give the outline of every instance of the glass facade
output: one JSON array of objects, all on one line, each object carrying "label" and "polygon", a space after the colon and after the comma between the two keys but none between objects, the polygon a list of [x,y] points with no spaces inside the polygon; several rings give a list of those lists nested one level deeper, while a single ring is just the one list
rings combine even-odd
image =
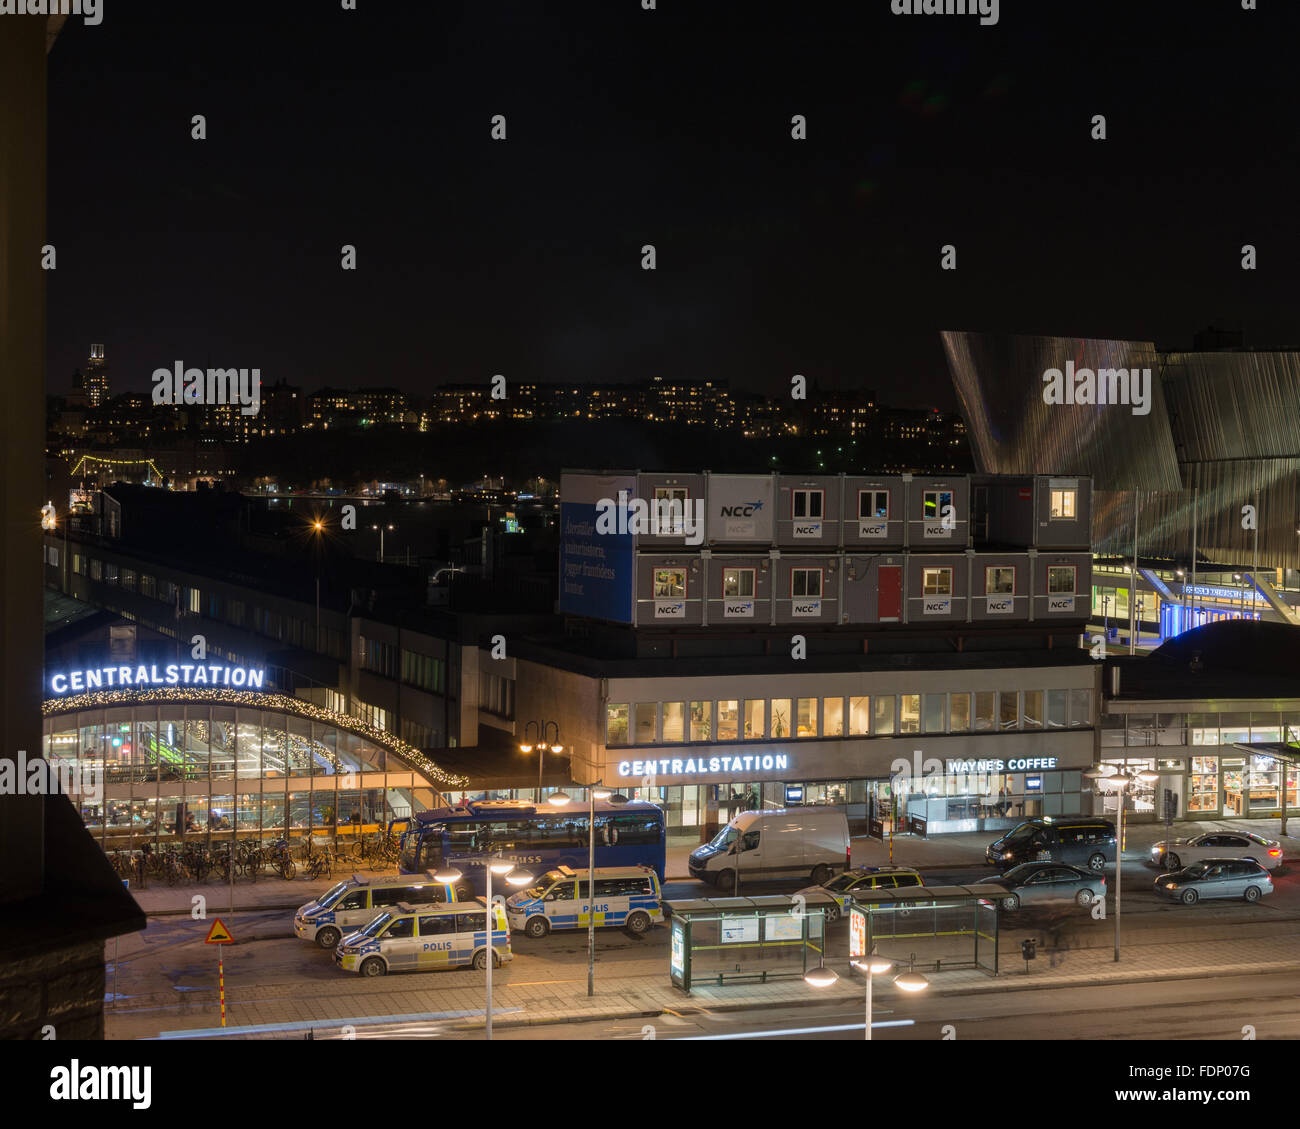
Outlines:
[{"label": "glass facade", "polygon": [[[1188,818],[1254,816],[1279,813],[1284,793],[1288,810],[1297,808],[1297,780],[1300,768],[1263,751],[1252,751],[1251,745],[1297,745],[1300,741],[1300,710],[1166,713],[1136,713],[1102,716],[1100,723],[1102,758],[1110,763],[1124,763],[1120,750],[1151,749],[1150,766],[1163,777],[1147,803],[1139,803],[1132,810],[1162,818],[1161,790],[1168,788],[1181,797],[1177,815]],[[1169,757],[1170,750],[1186,749],[1191,756]],[[1128,757],[1129,766],[1149,763]]]},{"label": "glass facade", "polygon": [[272,838],[313,833],[332,836],[370,831],[411,812],[410,788],[358,788],[357,773],[411,771],[411,767],[374,742],[324,722],[279,712],[228,705],[161,703],[86,710],[44,719],[43,751],[55,766],[62,762],[99,773],[103,784],[101,798],[93,803],[83,797],[79,804],[88,830],[109,850],[143,846],[144,842],[218,841],[228,838]]}]

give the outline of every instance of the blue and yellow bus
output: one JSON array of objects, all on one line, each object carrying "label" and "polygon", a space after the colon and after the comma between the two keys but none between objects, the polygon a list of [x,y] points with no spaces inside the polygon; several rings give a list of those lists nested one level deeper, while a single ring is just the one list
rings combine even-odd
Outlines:
[{"label": "blue and yellow bus", "polygon": [[[402,873],[419,874],[452,866],[464,875],[476,893],[485,893],[484,860],[498,853],[537,876],[562,866],[585,870],[589,859],[587,805],[559,806],[518,801],[470,801],[462,807],[433,809],[415,813],[400,839],[399,869]],[[635,801],[619,804],[597,800],[595,807],[596,836],[594,864],[598,867],[649,866],[663,882],[666,857],[666,835],[664,811],[652,803]]]}]

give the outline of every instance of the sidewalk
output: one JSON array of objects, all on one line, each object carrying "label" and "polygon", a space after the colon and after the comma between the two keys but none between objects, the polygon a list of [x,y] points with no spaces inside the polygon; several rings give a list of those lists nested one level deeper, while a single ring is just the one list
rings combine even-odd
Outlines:
[{"label": "sidewalk", "polygon": [[[1118,965],[1109,948],[1052,953],[1042,950],[1027,972],[1018,955],[1003,946],[1003,971],[996,977],[977,970],[927,972],[931,995],[958,996],[970,994],[1226,976],[1300,970],[1300,936],[1298,932],[1280,938],[1127,946]],[[681,1016],[705,1009],[712,1012],[807,1004],[860,1003],[863,984],[842,958],[827,961],[842,977],[831,989],[813,989],[799,977],[774,982],[697,985],[689,995],[669,985],[667,974],[638,978],[597,978],[597,995],[589,1000],[581,981],[536,982],[515,986],[498,983],[494,993],[494,1025],[501,1026],[571,1023],[594,1019],[655,1019],[665,1015]],[[402,1014],[366,1014],[367,1002],[347,996],[260,998],[258,990],[229,1002],[231,1033],[274,1026],[284,1032],[328,1029],[346,1024],[444,1021],[473,1028],[483,1025],[483,988],[475,979],[455,974],[457,985],[401,992]],[[189,997],[194,1028],[167,1027],[162,1037],[188,1037],[215,1033],[217,1009],[201,992]],[[886,1000],[895,994],[887,988],[880,996]],[[111,1028],[112,1010],[105,1015]]]}]

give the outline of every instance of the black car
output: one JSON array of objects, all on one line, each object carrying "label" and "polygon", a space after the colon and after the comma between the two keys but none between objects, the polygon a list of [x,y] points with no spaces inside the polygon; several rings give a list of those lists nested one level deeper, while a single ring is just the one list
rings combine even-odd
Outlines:
[{"label": "black car", "polygon": [[1020,824],[987,848],[986,859],[993,866],[1006,869],[1028,862],[1052,862],[1084,867],[1098,874],[1116,859],[1116,834],[1114,824],[1109,820],[1091,817],[1071,817],[1058,820],[1047,818],[1029,820]]}]

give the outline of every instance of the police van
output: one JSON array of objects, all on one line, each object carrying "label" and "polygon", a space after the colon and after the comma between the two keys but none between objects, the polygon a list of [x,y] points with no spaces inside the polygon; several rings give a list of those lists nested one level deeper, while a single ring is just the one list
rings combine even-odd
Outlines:
[{"label": "police van", "polygon": [[[532,887],[509,897],[506,902],[511,928],[523,930],[529,937],[539,938],[554,930],[585,928],[589,926],[589,900],[587,896],[587,870],[562,866],[548,872]],[[650,866],[596,868],[594,872],[595,893],[594,906],[596,926],[622,926],[634,934],[645,933],[652,925],[664,921],[658,875]]]},{"label": "police van", "polygon": [[[393,971],[428,971],[470,965],[476,969],[484,969],[488,958],[487,907],[484,898],[448,904],[414,905],[402,902],[391,911],[379,914],[362,929],[343,938],[335,952],[334,962],[341,968],[372,978]],[[491,945],[495,967],[513,959],[507,915],[499,901],[492,908],[494,921]]]},{"label": "police van", "polygon": [[[404,902],[415,904],[457,901],[457,891],[452,886],[438,883],[431,869],[425,875],[365,876],[355,873],[351,879],[339,883],[315,900],[299,908],[294,919],[294,932],[301,939],[313,941],[323,949],[334,950],[343,936],[370,922],[378,913]],[[461,896],[470,896],[464,890]]]}]

